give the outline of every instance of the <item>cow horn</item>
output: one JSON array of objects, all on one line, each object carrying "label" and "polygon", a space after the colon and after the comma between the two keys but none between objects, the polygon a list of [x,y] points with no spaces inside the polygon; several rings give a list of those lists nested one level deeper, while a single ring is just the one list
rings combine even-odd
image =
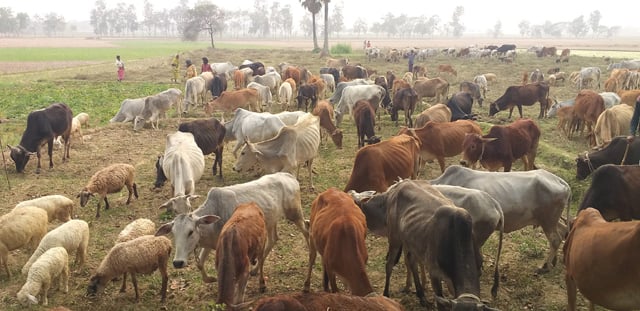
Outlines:
[{"label": "cow horn", "polygon": [[496,137],[492,138],[482,138],[482,141],[486,143],[491,142],[498,139],[499,138],[495,138]]}]

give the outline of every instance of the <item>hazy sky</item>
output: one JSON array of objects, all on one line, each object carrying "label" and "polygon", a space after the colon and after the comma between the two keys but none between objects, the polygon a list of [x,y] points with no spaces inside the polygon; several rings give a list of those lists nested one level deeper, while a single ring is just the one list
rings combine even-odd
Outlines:
[{"label": "hazy sky", "polygon": [[[495,25],[498,20],[502,21],[503,33],[516,33],[518,29],[517,24],[524,19],[533,24],[542,24],[547,20],[553,22],[570,21],[582,15],[587,22],[592,11],[599,10],[602,16],[601,25],[637,28],[637,11],[620,9],[628,6],[617,0],[613,3],[589,0],[579,2],[573,1],[539,0],[533,2],[511,1],[487,1],[469,0],[447,1],[405,0],[331,0],[330,9],[337,5],[342,5],[346,28],[351,28],[358,17],[364,18],[370,26],[373,22],[380,21],[382,16],[390,12],[396,16],[404,13],[410,16],[427,16],[438,15],[443,23],[450,21],[456,6],[463,6],[465,11],[461,19],[468,32],[484,33]],[[12,7],[14,13],[25,12],[31,15],[38,14],[43,15],[53,12],[64,16],[67,21],[89,20],[91,10],[96,5],[94,0],[0,0],[0,7]],[[254,0],[242,0],[224,1],[214,0],[210,2],[226,9],[253,8]],[[294,27],[298,28],[300,18],[307,13],[300,5],[298,0],[278,0],[282,6],[290,3],[294,16]],[[106,0],[107,8],[114,8],[119,1],[134,5],[140,18],[144,7],[144,0]],[[178,5],[179,0],[150,0],[155,10],[170,9]],[[189,0],[189,6],[193,6],[197,0]],[[275,0],[266,0],[269,4]],[[373,5],[373,3],[386,5]]]}]

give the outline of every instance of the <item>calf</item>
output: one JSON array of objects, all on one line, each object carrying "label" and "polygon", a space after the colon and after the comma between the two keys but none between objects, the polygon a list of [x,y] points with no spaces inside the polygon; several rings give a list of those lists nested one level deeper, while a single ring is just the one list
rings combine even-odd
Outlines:
[{"label": "calf", "polygon": [[216,177],[218,168],[219,168],[219,179],[223,181],[222,164],[222,158],[224,146],[224,138],[226,134],[226,129],[221,122],[214,118],[207,119],[195,120],[179,124],[178,131],[185,132],[189,132],[193,134],[196,143],[205,156],[206,155],[214,153],[215,157],[212,167],[212,175]]},{"label": "calf", "polygon": [[319,102],[313,110],[312,114],[319,117],[320,126],[322,129],[322,133],[324,137],[322,140],[325,140],[327,133],[330,135],[333,142],[338,149],[342,149],[343,133],[341,129],[337,128],[333,122],[334,117],[334,113],[333,106],[325,100]]},{"label": "calf", "polygon": [[205,106],[205,113],[210,116],[215,110],[222,110],[223,112],[232,112],[239,108],[242,108],[257,112],[261,112],[261,108],[259,104],[259,95],[257,89],[244,89],[233,91],[225,91],[217,98],[209,102]]},{"label": "calf", "polygon": [[439,73],[446,72],[455,76],[457,76],[457,71],[449,64],[440,64],[438,67],[438,71]]},{"label": "calf", "polygon": [[216,249],[216,266],[218,273],[218,294],[217,303],[232,306],[243,302],[246,287],[250,272],[250,266],[257,262],[259,273],[259,280],[260,292],[265,292],[266,286],[263,271],[265,256],[265,245],[267,238],[266,226],[262,209],[256,203],[252,202],[238,205],[232,215],[222,228]]},{"label": "calf", "polygon": [[[576,97],[574,106],[573,122],[581,121],[582,123],[586,124],[588,135],[592,135],[592,129],[601,113],[605,110],[604,99],[597,92],[590,90],[581,90]],[[585,126],[581,126],[581,136]],[[572,136],[570,132],[570,137]]]},{"label": "calf", "polygon": [[[358,149],[364,146],[365,142],[371,144],[380,142],[380,138],[375,136],[375,110],[368,101],[364,100],[358,100],[355,105],[353,109],[353,115],[357,130],[358,142]],[[367,137],[365,140],[365,136]]]},{"label": "calf", "polygon": [[636,165],[619,165],[607,164],[600,167],[594,171],[591,184],[585,193],[578,210],[581,211],[589,207],[597,209],[607,221],[611,221],[615,219],[619,219],[623,221],[628,221],[634,219],[640,219],[640,207],[636,204],[640,198],[640,194],[637,190],[640,185],[640,167]]},{"label": "calf", "polygon": [[640,254],[637,250],[640,246],[640,227],[638,222],[607,222],[597,210],[591,207],[579,212],[573,223],[571,231],[564,245],[564,263],[566,267],[565,281],[567,290],[568,306],[567,310],[576,311],[577,288],[589,302],[591,311],[597,305],[613,310],[635,310],[640,308],[640,299],[637,294],[640,290],[640,286],[636,276],[640,274],[640,268],[637,263],[640,259]]},{"label": "calf", "polygon": [[[318,99],[317,94],[317,86],[312,84],[304,84],[298,89],[297,102],[298,109],[302,109],[304,103],[305,112],[308,112],[309,107],[311,107],[312,111],[315,107]],[[309,104],[310,101],[310,106]]]},{"label": "calf", "polygon": [[10,156],[15,163],[17,172],[22,173],[30,157],[35,154],[38,159],[36,174],[39,174],[41,169],[41,157],[40,148],[43,143],[47,142],[49,161],[49,167],[53,168],[52,154],[53,148],[53,143],[56,136],[61,136],[65,140],[62,160],[65,162],[69,159],[70,135],[73,116],[72,110],[65,103],[53,103],[48,108],[32,111],[27,117],[27,123],[26,128],[18,145],[14,147],[7,145],[10,150]]},{"label": "calf", "polygon": [[353,295],[364,296],[374,292],[366,272],[366,265],[368,258],[365,241],[367,226],[365,216],[349,195],[333,187],[318,195],[312,203],[309,230],[309,262],[307,276],[304,286],[304,292],[309,292],[312,268],[315,264],[316,251],[322,256],[323,276],[323,285],[326,292],[330,292],[329,283],[331,286],[331,292],[337,292],[336,276],[340,277],[346,284]]},{"label": "calf", "polygon": [[401,90],[400,90],[394,94],[392,106],[390,110],[391,120],[395,121],[395,125],[398,126],[398,110],[403,110],[405,113],[405,124],[409,127],[413,127],[413,122],[411,116],[416,106],[418,99],[418,95],[413,88],[406,88]]}]

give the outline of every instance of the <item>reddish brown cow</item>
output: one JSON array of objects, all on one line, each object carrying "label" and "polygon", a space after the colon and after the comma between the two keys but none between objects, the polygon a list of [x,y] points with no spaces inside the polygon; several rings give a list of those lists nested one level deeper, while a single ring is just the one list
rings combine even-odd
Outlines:
[{"label": "reddish brown cow", "polygon": [[244,72],[240,70],[236,70],[234,73],[233,79],[234,81],[234,90],[238,90],[246,87],[247,83],[246,84],[245,76]]},{"label": "reddish brown cow", "polygon": [[343,133],[341,129],[337,128],[334,124],[334,112],[333,107],[327,100],[319,101],[315,108],[313,109],[312,114],[319,117],[320,126],[322,129],[322,140],[326,141],[327,132],[330,135],[333,142],[338,149],[342,149]]},{"label": "reddish brown cow", "polygon": [[564,133],[565,136],[569,137],[570,132],[572,131],[571,126],[574,123],[572,122],[573,116],[573,106],[566,106],[558,109],[557,113],[558,121],[556,128]]},{"label": "reddish brown cow", "polygon": [[234,111],[238,108],[242,108],[260,113],[261,108],[258,104],[258,100],[259,98],[257,90],[252,88],[246,88],[241,90],[231,91],[225,91],[217,98],[209,102],[205,106],[205,112],[209,117],[215,110],[221,110],[224,112],[230,112]]},{"label": "reddish brown cow", "polygon": [[417,138],[406,135],[398,135],[377,144],[365,146],[359,150],[356,154],[352,171],[344,191],[353,190],[357,192],[372,190],[379,192],[383,192],[400,178],[415,178],[417,172],[419,152],[421,143]]},{"label": "reddish brown cow", "polygon": [[421,165],[426,161],[437,160],[443,173],[445,166],[444,158],[456,156],[463,151],[462,146],[466,133],[472,133],[481,134],[482,130],[475,122],[468,120],[456,120],[458,121],[440,123],[431,121],[426,123],[422,128],[410,129],[412,128],[402,128],[398,134],[405,134],[413,136],[420,141],[421,145],[420,152]]},{"label": "reddish brown cow", "polygon": [[[365,142],[371,144],[380,142],[380,138],[375,136],[375,110],[368,100],[358,100],[355,104],[353,110],[353,115],[357,130],[358,142],[358,148],[364,147]],[[365,140],[365,136],[367,137]]]},{"label": "reddish brown cow", "polygon": [[300,69],[294,66],[288,66],[284,71],[282,75],[282,80],[286,80],[290,78],[295,81],[295,85],[300,85],[301,78],[301,74]]},{"label": "reddish brown cow", "polygon": [[226,222],[221,231],[216,248],[216,266],[218,274],[218,294],[217,303],[232,306],[243,302],[244,294],[252,265],[257,261],[259,274],[260,291],[264,292],[266,288],[263,271],[265,242],[267,238],[267,234],[263,211],[255,202],[237,205],[230,219]]},{"label": "reddish brown cow", "polygon": [[457,76],[457,71],[449,64],[440,64],[438,67],[438,71],[439,73],[446,72],[455,76]]},{"label": "reddish brown cow", "polygon": [[543,47],[542,49],[537,52],[537,56],[540,57],[552,56],[556,56],[557,54],[557,48],[555,47]]},{"label": "reddish brown cow", "polygon": [[361,311],[404,311],[403,306],[397,302],[386,297],[378,295],[363,297],[334,293],[329,293],[318,292],[314,293],[305,293],[287,294],[263,298],[258,301],[254,310],[259,311],[317,311],[338,310]]},{"label": "reddish brown cow", "polygon": [[367,229],[365,216],[355,203],[352,197],[336,188],[332,187],[323,192],[312,202],[309,226],[309,262],[307,275],[303,291],[308,293],[310,289],[311,273],[318,252],[322,257],[322,264],[324,272],[323,283],[325,292],[330,292],[329,284],[332,292],[337,292],[336,276],[340,277],[346,284],[353,295],[362,296],[374,293],[366,272],[366,265],[368,257],[365,241]]},{"label": "reddish brown cow", "polygon": [[319,99],[324,99],[326,84],[324,80],[317,76],[312,75],[307,83],[308,84],[313,85],[316,89],[316,97]]},{"label": "reddish brown cow", "polygon": [[520,119],[506,126],[494,125],[485,136],[478,134],[470,134],[465,137],[463,144],[463,156],[460,162],[462,165],[475,167],[478,160],[482,166],[490,171],[497,171],[500,167],[504,167],[504,172],[510,172],[513,162],[517,159],[522,159],[524,166],[524,170],[531,170],[536,168],[534,163],[540,136],[540,130],[537,124],[533,121],[529,119]]},{"label": "reddish brown cow", "polygon": [[543,82],[539,82],[520,86],[509,86],[503,95],[490,105],[489,117],[494,115],[501,110],[509,109],[509,119],[511,118],[514,107],[517,107],[521,119],[522,117],[522,106],[530,106],[539,101],[541,107],[540,108],[539,118],[543,118],[548,110],[549,102],[548,96],[549,92],[549,85]]},{"label": "reddish brown cow", "polygon": [[365,68],[361,67],[362,66],[347,65],[342,68],[342,72],[344,77],[348,80],[351,80],[361,78],[367,78],[368,74]]},{"label": "reddish brown cow", "polygon": [[[585,89],[580,91],[576,97],[574,107],[572,122],[572,128],[574,128],[577,122],[582,123],[580,136],[582,136],[586,124],[588,135],[592,135],[592,129],[601,113],[605,110],[604,100],[598,93],[592,90]],[[571,139],[573,130],[569,135]]]}]

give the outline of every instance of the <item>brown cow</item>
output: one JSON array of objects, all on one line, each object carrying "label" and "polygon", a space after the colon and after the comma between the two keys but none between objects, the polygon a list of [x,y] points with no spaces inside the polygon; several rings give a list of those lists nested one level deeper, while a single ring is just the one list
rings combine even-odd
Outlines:
[{"label": "brown cow", "polygon": [[418,79],[420,77],[427,77],[427,70],[425,66],[424,66],[417,65],[413,67],[413,77],[414,79]]},{"label": "brown cow", "polygon": [[540,136],[540,129],[536,123],[529,119],[519,119],[510,124],[505,126],[495,125],[491,127],[487,135],[473,134],[466,135],[463,144],[463,156],[460,162],[462,165],[475,167],[476,163],[479,162],[486,169],[490,171],[497,171],[500,167],[504,167],[504,172],[510,172],[513,162],[517,159],[522,159],[524,166],[524,170],[531,170],[536,168],[534,163]]},{"label": "brown cow", "polygon": [[319,101],[315,108],[313,109],[312,114],[319,117],[320,121],[320,126],[322,129],[321,133],[323,137],[322,140],[326,141],[327,132],[330,135],[333,142],[338,149],[342,149],[343,132],[338,128],[334,125],[334,112],[333,107],[327,100]]},{"label": "brown cow", "polygon": [[[380,142],[380,138],[375,136],[375,110],[368,100],[358,100],[355,104],[353,110],[353,116],[356,126],[357,130],[358,142],[358,148],[364,147],[365,142],[371,144]],[[365,140],[365,136],[367,137]]]},{"label": "brown cow", "polygon": [[427,109],[423,111],[417,116],[415,124],[415,128],[420,128],[424,126],[428,121],[441,122],[450,122],[452,113],[450,109],[444,104],[438,103]]},{"label": "brown cow", "polygon": [[237,70],[233,72],[235,73],[234,74],[233,78],[234,82],[234,90],[236,90],[241,89],[246,87],[245,75],[244,72],[240,71],[241,70]]},{"label": "brown cow", "polygon": [[347,58],[338,59],[328,58],[327,58],[326,62],[326,66],[331,68],[335,68],[340,69],[345,66],[348,65],[349,61]]},{"label": "brown cow", "polygon": [[537,52],[537,56],[540,57],[552,56],[556,56],[557,54],[557,48],[555,47],[543,47],[542,49]]},{"label": "brown cow", "polygon": [[394,94],[399,90],[405,88],[410,88],[411,86],[409,83],[402,79],[397,79],[393,82],[392,89],[393,94]]},{"label": "brown cow", "polygon": [[[604,99],[596,91],[585,89],[587,90],[581,90],[576,97],[574,107],[574,112],[572,120],[572,129],[577,122],[582,123],[580,136],[583,136],[585,124],[588,132],[587,135],[592,135],[592,129],[601,113],[605,110]],[[572,137],[572,131],[568,136]]]},{"label": "brown cow", "polygon": [[640,270],[640,265],[637,264],[640,259],[640,224],[636,222],[607,222],[597,210],[592,208],[588,208],[578,213],[564,246],[564,261],[566,268],[565,280],[566,284],[568,301],[568,311],[576,311],[577,288],[589,302],[591,311],[596,304],[612,310],[633,310],[640,309],[640,300],[637,295],[640,291],[640,284],[637,280]]},{"label": "brown cow", "polygon": [[420,147],[421,143],[418,139],[407,135],[398,135],[377,144],[365,146],[359,150],[356,154],[352,171],[344,191],[353,190],[357,192],[372,190],[379,192],[383,192],[399,178],[415,178],[417,167]]},{"label": "brown cow", "polygon": [[401,304],[389,298],[379,295],[372,295],[365,297],[361,297],[336,293],[331,293],[317,292],[315,293],[307,293],[285,294],[272,297],[266,297],[259,300],[254,309],[256,311],[317,311],[338,310],[361,311],[403,311],[405,310]]},{"label": "brown cow", "polygon": [[323,79],[317,76],[313,75],[312,75],[307,83],[308,84],[313,85],[316,89],[316,95],[317,99],[324,99],[326,84]]},{"label": "brown cow", "polygon": [[503,95],[490,105],[489,116],[493,116],[499,111],[509,108],[509,119],[511,118],[514,107],[517,107],[521,118],[522,118],[522,105],[530,106],[539,101],[541,107],[540,108],[539,118],[543,118],[545,116],[549,102],[548,96],[549,92],[549,85],[543,82],[541,83],[534,83],[521,86],[509,86]]},{"label": "brown cow", "polygon": [[252,202],[238,205],[232,215],[222,228],[216,248],[216,267],[218,274],[218,294],[217,303],[232,306],[243,303],[244,295],[252,264],[258,264],[260,292],[264,292],[266,288],[263,272],[265,243],[267,238],[267,232],[262,209],[256,203]]},{"label": "brown cow", "polygon": [[562,50],[561,53],[560,57],[556,59],[556,63],[567,62],[569,62],[570,50],[571,49],[566,48]]},{"label": "brown cow", "polygon": [[252,88],[246,88],[241,90],[229,91],[223,91],[219,97],[209,102],[205,106],[205,113],[210,117],[215,110],[222,110],[223,112],[230,112],[234,111],[238,108],[242,108],[256,112],[261,112],[261,107],[258,103],[259,98],[258,91]]},{"label": "brown cow", "polygon": [[446,72],[455,76],[457,76],[457,71],[449,64],[440,64],[438,67],[438,71],[439,73]]},{"label": "brown cow", "polygon": [[573,106],[565,106],[558,109],[557,112],[558,119],[558,123],[556,127],[557,129],[562,131],[566,137],[569,137],[570,132],[572,131],[571,126],[573,123]]},{"label": "brown cow", "polygon": [[423,97],[435,97],[435,102],[439,103],[448,98],[449,84],[445,79],[438,77],[431,79],[418,79],[414,84],[414,88],[418,95],[418,102],[421,102]]},{"label": "brown cow", "polygon": [[312,203],[309,224],[309,262],[306,280],[304,284],[303,292],[309,292],[310,288],[311,276],[317,253],[322,256],[324,290],[329,293],[331,285],[331,292],[337,292],[336,275],[346,284],[353,295],[360,296],[365,296],[374,292],[366,272],[366,264],[368,259],[367,248],[365,242],[367,228],[365,216],[349,195],[336,188],[332,187],[318,195]]},{"label": "brown cow", "polygon": [[[290,78],[294,81],[295,81],[295,85],[300,85],[301,79],[301,72],[299,68],[295,66],[288,66],[284,71],[282,75],[282,80],[286,80]],[[292,87],[294,86],[293,84]]]},{"label": "brown cow", "polygon": [[632,90],[619,90],[617,94],[619,95],[621,99],[621,103],[623,103],[633,107],[635,107],[635,103],[638,96],[640,96],[640,89],[634,89]]},{"label": "brown cow", "polygon": [[349,65],[342,67],[342,71],[343,75],[347,80],[351,80],[361,78],[367,78],[368,74],[365,68],[364,68],[360,66]]},{"label": "brown cow", "polygon": [[454,122],[446,122],[440,123],[431,121],[426,123],[422,128],[410,129],[412,128],[402,128],[398,134],[405,134],[413,136],[420,141],[421,145],[420,151],[421,167],[424,162],[437,159],[442,172],[444,172],[445,166],[445,157],[452,157],[460,154],[463,150],[463,142],[467,133],[482,134],[482,130],[475,122],[468,120],[458,120]]}]

